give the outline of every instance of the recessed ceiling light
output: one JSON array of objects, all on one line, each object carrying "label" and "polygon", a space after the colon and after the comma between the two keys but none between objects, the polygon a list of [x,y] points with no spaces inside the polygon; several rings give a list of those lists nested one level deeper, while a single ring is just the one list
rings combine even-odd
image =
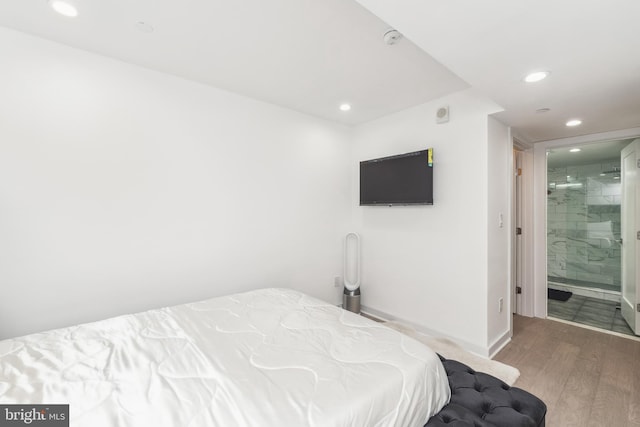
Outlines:
[{"label": "recessed ceiling light", "polygon": [[552,109],[548,108],[541,108],[534,111],[537,113],[545,113],[550,111]]},{"label": "recessed ceiling light", "polygon": [[577,119],[573,119],[566,122],[566,126],[571,127],[579,126],[582,122],[581,120]]},{"label": "recessed ceiling light", "polygon": [[546,78],[550,73],[547,71],[536,71],[538,72],[533,72],[525,76],[524,79],[525,82],[530,83],[538,82]]},{"label": "recessed ceiling light", "polygon": [[578,152],[582,151],[581,150],[580,148],[573,148],[569,150],[569,151],[573,153]]},{"label": "recessed ceiling light", "polygon": [[78,11],[73,1],[69,0],[49,0],[48,2],[51,8],[58,13],[64,16],[71,17],[75,17],[78,15]]},{"label": "recessed ceiling light", "polygon": [[351,105],[347,103],[344,103],[340,105],[339,109],[342,111],[349,111],[351,109]]}]

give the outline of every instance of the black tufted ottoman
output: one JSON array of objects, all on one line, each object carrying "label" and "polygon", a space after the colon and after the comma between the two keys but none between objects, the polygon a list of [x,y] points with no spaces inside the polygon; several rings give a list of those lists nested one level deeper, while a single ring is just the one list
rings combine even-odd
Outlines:
[{"label": "black tufted ottoman", "polygon": [[497,378],[490,375],[475,371],[468,366],[454,360],[445,359],[439,356],[447,373],[452,395],[449,403],[439,412],[429,419],[425,427],[438,427],[443,426],[456,427],[545,427],[546,404],[535,396],[519,388],[511,387]]}]

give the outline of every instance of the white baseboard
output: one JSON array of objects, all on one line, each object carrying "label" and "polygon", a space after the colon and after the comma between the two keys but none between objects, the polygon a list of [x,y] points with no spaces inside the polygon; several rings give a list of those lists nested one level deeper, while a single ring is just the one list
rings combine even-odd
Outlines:
[{"label": "white baseboard", "polygon": [[404,323],[419,332],[432,337],[443,338],[449,339],[460,346],[465,350],[476,355],[489,359],[490,349],[460,339],[426,327],[408,320],[366,306],[361,307],[362,312],[385,321],[398,321]]},{"label": "white baseboard", "polygon": [[373,317],[382,321],[386,321],[399,320],[394,317],[375,309],[365,306],[361,306],[361,312]]},{"label": "white baseboard", "polygon": [[507,330],[490,345],[488,350],[489,358],[493,359],[498,352],[508,344],[511,340],[511,334],[510,330]]}]

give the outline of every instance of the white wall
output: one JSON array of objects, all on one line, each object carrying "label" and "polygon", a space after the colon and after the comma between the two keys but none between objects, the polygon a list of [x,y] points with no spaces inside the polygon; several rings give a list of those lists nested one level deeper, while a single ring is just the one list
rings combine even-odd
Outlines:
[{"label": "white wall", "polygon": [[[358,200],[358,161],[434,147],[434,205],[407,207],[360,207],[353,203],[354,228],[362,234],[362,304],[382,314],[408,321],[428,331],[453,337],[469,349],[488,354],[488,321],[487,317],[488,281],[489,256],[487,235],[489,182],[488,167],[488,115],[499,109],[494,103],[470,91],[463,91],[437,101],[429,103],[359,126],[355,130],[354,160],[352,167],[354,201]],[[452,119],[446,124],[435,124],[435,111],[443,105],[450,105]],[[491,329],[501,329],[503,325],[492,325]]]},{"label": "white wall", "polygon": [[350,129],[198,84],[70,48],[5,29],[0,30],[0,208],[0,339],[105,317],[265,286],[290,286],[331,301],[339,301],[332,277],[341,274],[341,244],[350,214]]},{"label": "white wall", "polygon": [[[356,230],[362,234],[363,264],[363,304],[434,332],[454,338],[471,350],[487,354],[508,328],[508,296],[505,230],[497,229],[497,211],[508,212],[508,178],[502,182],[505,127],[486,117],[499,107],[472,91],[465,91],[351,129],[195,83],[67,47],[5,29],[0,29],[3,63],[0,74],[0,339],[137,311],[266,286],[294,287],[329,301],[338,302],[340,289],[333,288],[333,277],[342,274],[342,241],[345,231]],[[435,150],[434,207],[358,207],[358,161],[431,147]],[[435,111],[444,104],[451,107],[451,122],[435,125]],[[505,311],[497,313],[497,297],[505,297]]]},{"label": "white wall", "polygon": [[[487,310],[488,330],[487,341],[490,355],[507,343],[511,335],[511,320],[512,316],[510,288],[510,238],[512,233],[510,201],[512,174],[512,145],[509,130],[506,126],[492,117],[488,117],[488,204],[487,243],[488,247],[487,268]],[[500,298],[503,302],[502,311],[498,310]]]}]

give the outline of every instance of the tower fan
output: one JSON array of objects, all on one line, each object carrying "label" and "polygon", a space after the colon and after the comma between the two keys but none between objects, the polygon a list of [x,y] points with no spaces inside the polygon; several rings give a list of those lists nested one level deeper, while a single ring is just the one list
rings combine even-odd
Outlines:
[{"label": "tower fan", "polygon": [[343,304],[343,309],[359,314],[360,312],[360,302],[361,298],[360,287],[360,238],[358,234],[351,232],[345,236],[343,273],[344,279]]}]

